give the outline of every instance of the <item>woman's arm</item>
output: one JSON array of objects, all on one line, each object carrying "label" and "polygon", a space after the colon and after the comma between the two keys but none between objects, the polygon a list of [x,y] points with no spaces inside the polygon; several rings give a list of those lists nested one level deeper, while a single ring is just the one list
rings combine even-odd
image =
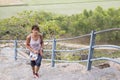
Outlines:
[{"label": "woman's arm", "polygon": [[43,36],[41,34],[41,47],[43,50],[44,47]]},{"label": "woman's arm", "polygon": [[41,43],[40,41],[41,46],[40,53],[42,57],[43,54],[43,50],[44,46],[43,37],[44,36],[40,35]]},{"label": "woman's arm", "polygon": [[31,52],[35,52],[34,51],[30,46],[30,42],[31,36],[29,34],[26,38],[26,46]]}]

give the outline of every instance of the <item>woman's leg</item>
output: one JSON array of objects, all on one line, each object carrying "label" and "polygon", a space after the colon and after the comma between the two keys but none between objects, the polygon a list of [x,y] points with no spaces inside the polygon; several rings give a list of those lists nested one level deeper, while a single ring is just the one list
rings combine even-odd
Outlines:
[{"label": "woman's leg", "polygon": [[35,74],[35,66],[32,67],[33,75]]},{"label": "woman's leg", "polygon": [[40,68],[40,66],[35,66],[35,73],[39,73],[38,72]]},{"label": "woman's leg", "polygon": [[35,72],[38,77],[39,77],[38,72],[40,68],[42,59],[42,56],[38,55],[38,59],[36,61]]},{"label": "woman's leg", "polygon": [[34,76],[35,73],[35,65],[36,65],[35,61],[31,61],[31,65],[33,73]]}]

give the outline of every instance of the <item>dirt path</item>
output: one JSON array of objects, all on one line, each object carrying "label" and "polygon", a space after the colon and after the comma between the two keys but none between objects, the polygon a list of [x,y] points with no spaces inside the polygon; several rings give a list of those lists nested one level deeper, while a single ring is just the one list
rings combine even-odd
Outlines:
[{"label": "dirt path", "polygon": [[[33,78],[31,68],[29,64],[27,64],[26,60],[19,59],[16,61],[14,61],[14,58],[4,57],[1,56],[4,55],[13,56],[14,54],[13,50],[10,48],[6,48],[8,49],[2,49],[0,55],[0,80],[120,80],[120,75],[119,77],[120,71],[120,69],[118,69],[115,67],[116,64],[112,64],[114,65],[114,67],[110,66],[112,67],[108,68],[100,69],[93,67],[91,71],[86,71],[86,67],[78,63],[57,63],[55,67],[53,68],[52,68],[50,63],[48,63],[42,62],[42,64],[41,68],[39,72],[41,76],[39,79],[35,79]],[[117,66],[120,68],[120,65]]]}]

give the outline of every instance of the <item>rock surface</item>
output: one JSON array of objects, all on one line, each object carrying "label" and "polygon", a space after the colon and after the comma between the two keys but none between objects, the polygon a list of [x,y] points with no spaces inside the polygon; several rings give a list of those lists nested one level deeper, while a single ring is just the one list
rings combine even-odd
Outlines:
[{"label": "rock surface", "polygon": [[[86,66],[84,66],[78,63],[57,63],[54,68],[52,68],[50,63],[45,63],[43,60],[41,68],[39,72],[40,76],[40,78],[38,79],[33,78],[32,72],[31,68],[29,64],[27,64],[27,61],[22,59],[18,59],[17,61],[14,61],[14,58],[9,56],[13,56],[14,50],[10,48],[5,48],[7,49],[2,49],[0,53],[0,80],[120,80],[120,65],[119,65],[115,63],[111,63],[110,61],[110,67],[102,69],[101,69],[94,67],[93,66],[91,71],[87,71],[86,68]],[[116,64],[116,68],[115,66]],[[10,57],[7,57],[8,56]]]}]

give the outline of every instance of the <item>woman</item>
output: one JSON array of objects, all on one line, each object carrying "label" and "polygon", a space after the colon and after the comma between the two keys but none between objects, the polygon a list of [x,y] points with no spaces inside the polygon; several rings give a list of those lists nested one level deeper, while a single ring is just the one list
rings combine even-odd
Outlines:
[{"label": "woman", "polygon": [[30,56],[32,69],[34,77],[37,78],[39,77],[38,72],[41,65],[41,63],[43,52],[43,38],[39,33],[40,31],[38,26],[37,25],[33,25],[31,31],[32,29],[32,33],[29,34],[26,39],[26,46],[30,51]]}]

